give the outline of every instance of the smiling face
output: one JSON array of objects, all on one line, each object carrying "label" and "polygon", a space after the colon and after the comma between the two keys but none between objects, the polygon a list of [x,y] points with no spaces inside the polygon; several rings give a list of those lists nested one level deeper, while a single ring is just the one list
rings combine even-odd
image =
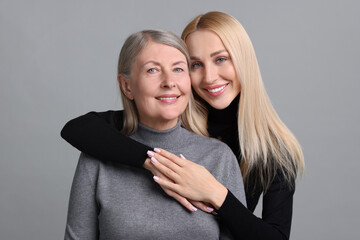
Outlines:
[{"label": "smiling face", "polygon": [[191,90],[191,86],[186,57],[176,48],[163,44],[154,42],[150,40],[137,57],[131,69],[131,77],[127,78],[123,75],[119,75],[120,84],[123,91],[126,96],[134,101],[139,114],[139,121],[143,124],[151,128],[161,130],[172,128],[177,124],[178,118],[185,110],[188,103]]},{"label": "smiling face", "polygon": [[192,86],[196,93],[213,107],[217,109],[223,109],[227,107],[239,93],[241,89],[240,83],[238,79],[229,53],[216,33],[206,30],[198,30],[188,35],[186,42],[189,50],[191,61],[191,68],[190,73]]}]

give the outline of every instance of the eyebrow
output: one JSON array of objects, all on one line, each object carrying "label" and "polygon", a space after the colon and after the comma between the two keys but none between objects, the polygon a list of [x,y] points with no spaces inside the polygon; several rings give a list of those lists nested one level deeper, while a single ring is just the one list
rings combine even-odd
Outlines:
[{"label": "eyebrow", "polygon": [[[221,49],[223,50],[219,50],[214,52],[210,54],[210,57],[212,57],[224,52],[228,52],[227,51],[226,49]],[[201,58],[194,56],[190,56],[190,59],[193,60],[198,60]]]},{"label": "eyebrow", "polygon": [[[149,60],[151,61],[148,61],[144,63],[143,62],[143,66],[151,63],[157,65],[162,65],[158,62],[153,60]],[[180,64],[184,64],[187,65],[187,63],[183,61],[176,61],[178,62],[174,62],[172,65],[172,66]]]},{"label": "eyebrow", "polygon": [[183,61],[178,61],[172,64],[174,65],[183,64],[187,65],[187,63]]}]

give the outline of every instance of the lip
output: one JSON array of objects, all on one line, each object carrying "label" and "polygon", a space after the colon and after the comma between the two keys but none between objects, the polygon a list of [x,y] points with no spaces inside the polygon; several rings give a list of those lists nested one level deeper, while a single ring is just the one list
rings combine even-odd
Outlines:
[{"label": "lip", "polygon": [[165,94],[161,95],[154,98],[156,99],[163,103],[170,104],[177,102],[177,101],[180,97],[182,95],[174,94]]},{"label": "lip", "polygon": [[203,89],[210,95],[216,97],[221,95],[225,90],[229,83],[225,83],[227,84],[222,84],[210,86],[208,86],[204,88]]}]

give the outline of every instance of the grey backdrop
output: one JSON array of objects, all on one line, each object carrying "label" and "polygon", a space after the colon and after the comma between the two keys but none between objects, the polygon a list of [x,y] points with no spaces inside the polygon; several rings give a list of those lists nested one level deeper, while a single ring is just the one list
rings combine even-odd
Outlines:
[{"label": "grey backdrop", "polygon": [[110,1],[0,0],[0,7],[0,239],[63,239],[70,188],[79,152],[60,138],[59,133],[66,120],[93,110],[121,109],[121,105],[116,82],[116,64],[119,50],[126,36],[133,32],[147,28],[162,28],[180,34],[182,29],[195,15],[211,10],[224,11],[236,17],[246,28],[254,44],[265,84],[273,104],[283,120],[298,138],[304,150],[307,170],[302,180],[298,182],[294,205],[292,239],[358,239],[359,205],[360,199],[358,189],[360,114],[358,93],[360,89],[358,72],[360,51],[359,14],[359,4],[355,1],[208,1],[204,0],[192,1]]}]

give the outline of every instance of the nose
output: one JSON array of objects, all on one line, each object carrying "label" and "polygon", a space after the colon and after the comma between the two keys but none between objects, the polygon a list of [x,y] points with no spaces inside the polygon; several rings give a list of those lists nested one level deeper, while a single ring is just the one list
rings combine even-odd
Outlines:
[{"label": "nose", "polygon": [[217,80],[218,76],[217,69],[215,67],[211,66],[207,65],[209,66],[205,66],[204,71],[204,79],[205,83],[210,84],[212,84]]},{"label": "nose", "polygon": [[163,73],[161,87],[166,88],[170,88],[170,89],[176,86],[174,79],[171,75],[170,73],[164,71]]}]

